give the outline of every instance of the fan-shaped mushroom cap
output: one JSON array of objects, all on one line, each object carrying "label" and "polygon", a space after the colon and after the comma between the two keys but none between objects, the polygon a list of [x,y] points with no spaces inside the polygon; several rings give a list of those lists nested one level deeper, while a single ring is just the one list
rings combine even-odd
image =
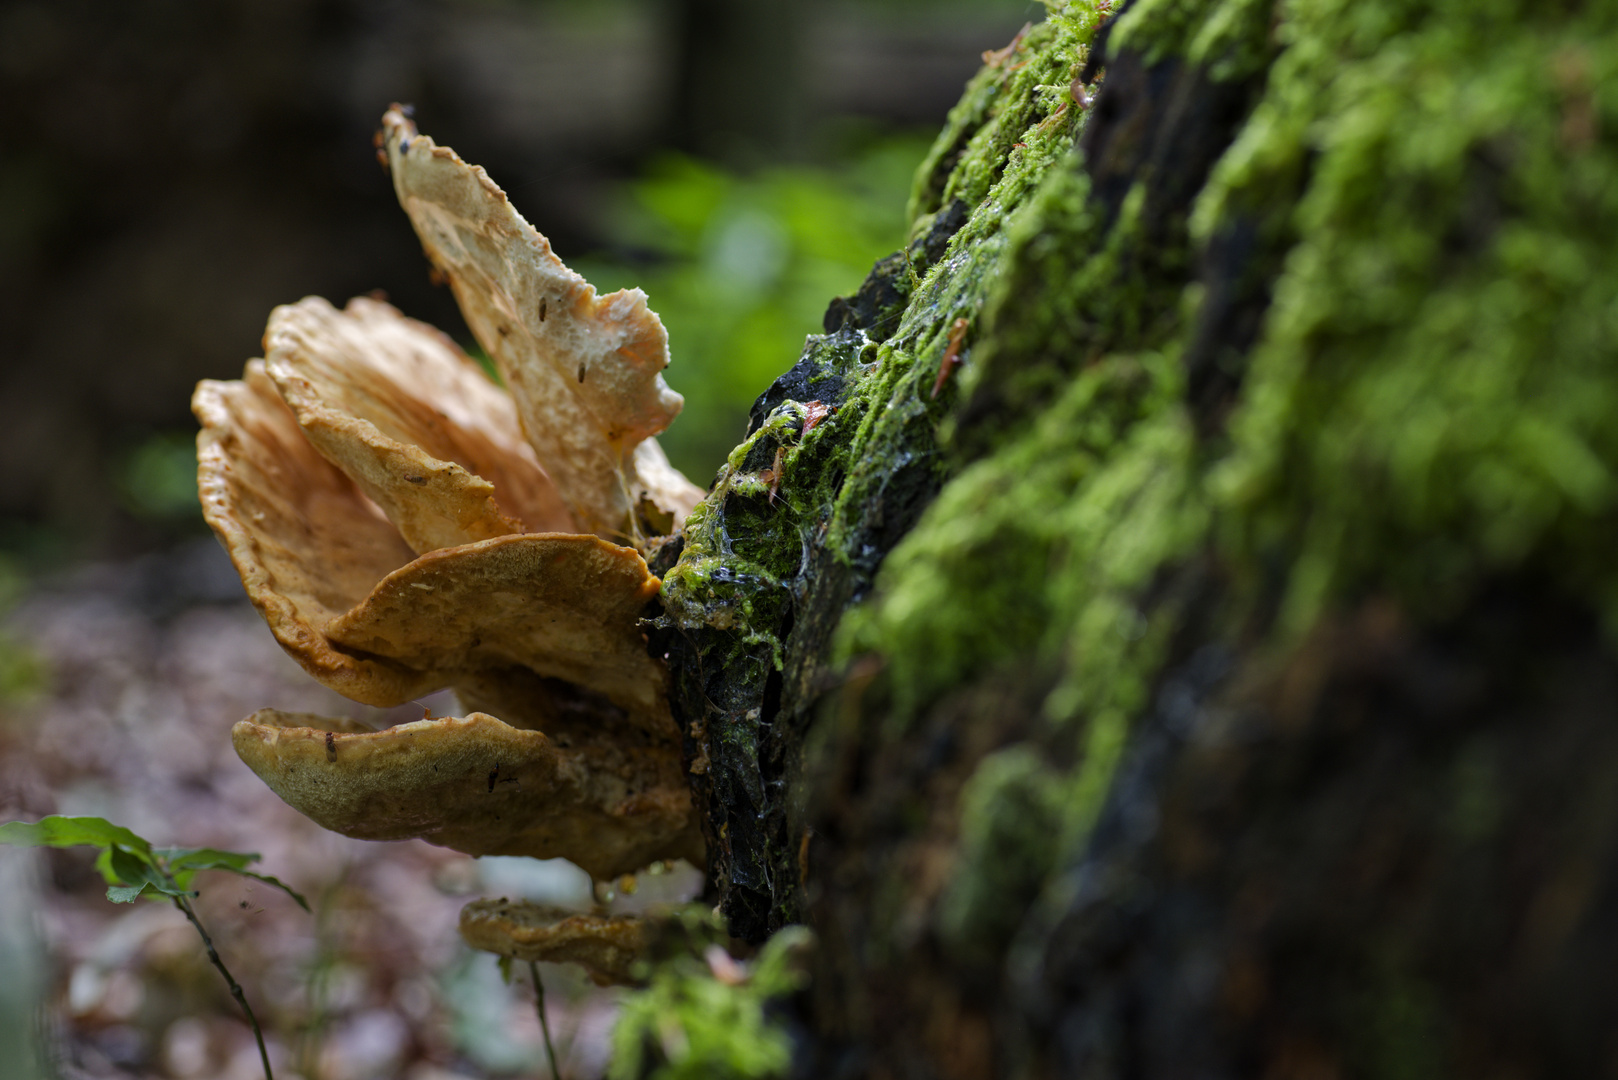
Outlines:
[{"label": "fan-shaped mushroom cap", "polygon": [[464,941],[473,948],[525,961],[577,963],[586,969],[598,985],[635,985],[634,963],[644,955],[649,944],[650,930],[644,919],[632,916],[612,916],[571,912],[532,903],[501,900],[476,900],[462,909],[459,928]]},{"label": "fan-shaped mushroom cap", "polygon": [[320,682],[358,701],[386,708],[464,681],[485,683],[491,670],[514,665],[600,693],[628,712],[642,729],[670,731],[661,670],[648,654],[635,620],[660,585],[637,552],[586,534],[515,534],[430,552],[415,559],[392,526],[344,474],[316,452],[256,360],[239,383],[200,383],[193,405],[204,427],[199,437],[199,480],[206,517],[226,544],[246,587],[282,645]]},{"label": "fan-shaped mushroom cap", "polygon": [[636,471],[635,447],[669,426],[683,400],[665,385],[660,373],[669,362],[666,331],[638,288],[598,296],[594,287],[563,264],[545,239],[510,204],[504,192],[481,170],[419,133],[397,105],[383,116],[383,129],[395,190],[434,266],[447,275],[467,324],[497,365],[516,402],[526,435],[583,527],[609,538],[639,540],[641,529],[634,512],[641,497],[649,498],[668,514],[702,496],[689,482],[671,501],[664,482],[652,491]]},{"label": "fan-shaped mushroom cap", "polygon": [[509,536],[425,554],[383,579],[365,600],[327,624],[326,633],[333,643],[355,652],[385,658],[411,670],[428,673],[427,682],[449,686],[474,673],[516,665],[597,692],[625,710],[639,727],[673,735],[665,698],[663,670],[648,654],[636,620],[661,586],[637,552],[590,535],[532,534]]},{"label": "fan-shaped mushroom cap", "polygon": [[658,743],[627,746],[595,742],[568,748],[540,732],[516,729],[487,714],[430,719],[375,732],[357,732],[345,721],[265,709],[236,724],[231,735],[238,754],[284,801],[328,829],[361,839],[390,840],[417,838],[475,855],[521,855],[568,858],[600,880],[631,872],[657,859],[683,857],[701,863],[703,846],[677,753]]},{"label": "fan-shaped mushroom cap", "polygon": [[638,516],[652,528],[653,535],[669,535],[705,496],[704,492],[673,467],[656,439],[647,439],[639,444],[634,450],[634,465],[642,491],[642,504],[638,509]]},{"label": "fan-shaped mushroom cap", "polygon": [[352,478],[383,510],[415,551],[423,552],[525,531],[578,532],[573,518],[523,438],[512,399],[487,379],[471,360],[441,332],[403,316],[386,303],[357,297],[341,312],[320,297],[274,309],[265,332],[266,368],[315,448]]},{"label": "fan-shaped mushroom cap", "polygon": [[497,391],[446,337],[377,301],[354,300],[341,312],[317,297],[275,310],[265,336],[269,362],[252,361],[240,383],[200,383],[192,405],[199,419],[199,482],[206,514],[279,642],[319,681],[358,702],[389,707],[449,685],[472,712],[371,732],[342,721],[263,710],[232,730],[236,751],[282,799],[329,829],[372,840],[418,837],[469,853],[567,857],[600,879],[626,873],[660,858],[704,858],[661,668],[649,655],[637,622],[659,587],[638,550],[607,541],[673,529],[703,494],[671,467],[651,436],[666,427],[682,403],[662,382],[667,336],[638,289],[603,296],[562,264],[484,174],[423,138],[396,109],[384,117],[396,189],[435,265],[448,273],[464,315],[514,392]]},{"label": "fan-shaped mushroom cap", "polygon": [[259,362],[251,361],[240,382],[201,381],[192,402],[202,428],[198,438],[198,487],[205,517],[226,546],[247,591],[280,644],[315,678],[344,695],[372,704],[398,704],[433,689],[417,673],[339,650],[325,637],[325,626],[369,595],[376,582],[414,557],[398,532],[345,475],[315,451]]}]

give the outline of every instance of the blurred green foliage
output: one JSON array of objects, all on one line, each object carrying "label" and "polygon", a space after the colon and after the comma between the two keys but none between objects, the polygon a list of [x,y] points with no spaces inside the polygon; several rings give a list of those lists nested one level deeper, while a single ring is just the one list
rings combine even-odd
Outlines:
[{"label": "blurred green foliage", "polygon": [[868,140],[829,166],[784,165],[747,175],[730,174],[711,164],[676,155],[662,158],[620,194],[611,225],[613,251],[569,262],[604,292],[631,286],[643,288],[668,330],[673,361],[666,379],[687,400],[683,414],[660,440],[676,467],[704,486],[745,432],[747,410],[758,394],[797,360],[807,335],[821,332],[822,317],[831,298],[855,291],[875,260],[899,248],[904,240],[904,210],[912,173],[928,147],[930,136],[904,134]]},{"label": "blurred green foliage", "polygon": [[[850,10],[882,15],[891,13],[901,15],[924,14],[936,19],[965,14],[1025,14],[1031,20],[1042,16],[1047,6],[1043,0],[841,0],[835,6]],[[664,9],[674,6],[667,0],[526,0],[531,4],[580,22],[601,21],[615,17],[625,9]],[[492,5],[498,0],[481,0]]]},{"label": "blurred green foliage", "polygon": [[646,987],[627,996],[612,1036],[613,1053],[608,1080],[750,1080],[785,1076],[791,1062],[791,1040],[785,1028],[769,1016],[767,1004],[801,989],[807,978],[801,968],[801,955],[812,943],[812,934],[803,926],[788,926],[774,935],[751,962],[739,963],[719,943],[725,932],[714,915],[697,904],[675,914],[665,933],[684,940],[673,955],[652,967]]},{"label": "blurred green foliage", "polygon": [[[0,628],[0,711],[7,706],[22,704],[38,696],[44,689],[48,680],[48,668],[39,653],[11,631]],[[25,592],[27,582],[23,568],[17,560],[0,553],[0,617],[7,613]]]},{"label": "blurred green foliage", "polygon": [[205,870],[221,870],[263,882],[286,893],[307,912],[310,908],[305,898],[275,877],[246,869],[248,865],[262,858],[258,854],[233,852],[209,848],[157,848],[137,833],[99,817],[50,815],[35,822],[12,821],[0,824],[0,844],[27,847],[65,848],[87,846],[99,849],[96,867],[108,885],[107,898],[116,903],[126,903],[142,897],[154,900],[186,900],[198,894],[190,887],[198,873]]},{"label": "blurred green foliage", "polygon": [[187,430],[170,430],[154,434],[133,445],[116,463],[113,478],[123,507],[136,518],[149,522],[174,524],[200,522],[201,517],[196,478],[197,466],[195,435]]}]

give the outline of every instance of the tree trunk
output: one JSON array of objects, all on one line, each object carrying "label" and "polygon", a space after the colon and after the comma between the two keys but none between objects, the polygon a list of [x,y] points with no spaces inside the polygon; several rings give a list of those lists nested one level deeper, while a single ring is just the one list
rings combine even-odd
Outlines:
[{"label": "tree trunk", "polygon": [[1078,3],[988,56],[917,177],[909,251],[883,261],[755,407],[750,432],[679,543],[660,557],[666,610],[656,644],[670,659],[691,768],[707,814],[712,887],[734,935],[756,941],[800,919],[819,935],[812,987],[799,1002],[801,1075],[899,1077],[1526,1077],[1618,1075],[1618,665],[1618,566],[1608,552],[1618,511],[1618,202],[1613,111],[1618,25],[1606,9],[1376,0],[1140,0],[1109,19]]}]

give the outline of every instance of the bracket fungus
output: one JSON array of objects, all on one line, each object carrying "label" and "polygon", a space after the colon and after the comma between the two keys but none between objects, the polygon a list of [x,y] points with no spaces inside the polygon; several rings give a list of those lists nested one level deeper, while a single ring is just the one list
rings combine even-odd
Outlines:
[{"label": "bracket fungus", "polygon": [[[341,311],[317,296],[274,309],[264,335],[265,359],[249,361],[241,380],[200,382],[195,395],[202,507],[279,644],[319,682],[361,703],[388,708],[449,686],[467,712],[374,731],[347,720],[263,709],[232,729],[237,754],[285,801],[327,828],[362,839],[419,838],[468,853],[568,858],[601,880],[671,857],[703,862],[703,845],[668,704],[664,666],[650,655],[638,622],[661,585],[642,557],[648,537],[673,531],[704,493],[671,467],[654,441],[682,406],[660,375],[668,360],[666,332],[638,289],[603,295],[566,267],[484,172],[418,134],[399,105],[384,116],[382,137],[396,190],[432,262],[447,278],[474,334],[498,366],[507,394],[446,336],[375,299],[354,299]],[[582,962],[600,979],[625,979],[643,930],[621,916],[547,917],[548,932],[526,931],[525,956]],[[466,926],[494,924],[469,910]]]},{"label": "bracket fungus", "polygon": [[474,901],[461,910],[460,931],[464,940],[474,948],[519,960],[559,963],[570,962],[584,967],[598,985],[630,985],[638,982],[633,966],[646,952],[652,930],[642,918],[573,912],[527,902],[511,902],[503,899]]}]

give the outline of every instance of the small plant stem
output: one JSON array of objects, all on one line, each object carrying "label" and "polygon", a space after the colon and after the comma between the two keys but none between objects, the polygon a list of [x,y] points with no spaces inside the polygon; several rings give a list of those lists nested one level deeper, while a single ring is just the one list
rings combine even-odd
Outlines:
[{"label": "small plant stem", "polygon": [[193,925],[201,937],[210,960],[226,981],[231,992],[248,1019],[257,1041],[266,1080],[273,1080],[273,1073],[261,1029],[242,989],[225,966],[209,936],[192,908],[184,898],[176,896],[172,898],[175,904]]},{"label": "small plant stem", "polygon": [[536,1010],[543,1034],[552,1080],[561,1080],[545,1008],[544,990],[536,962],[529,960],[528,965],[536,996]]}]

